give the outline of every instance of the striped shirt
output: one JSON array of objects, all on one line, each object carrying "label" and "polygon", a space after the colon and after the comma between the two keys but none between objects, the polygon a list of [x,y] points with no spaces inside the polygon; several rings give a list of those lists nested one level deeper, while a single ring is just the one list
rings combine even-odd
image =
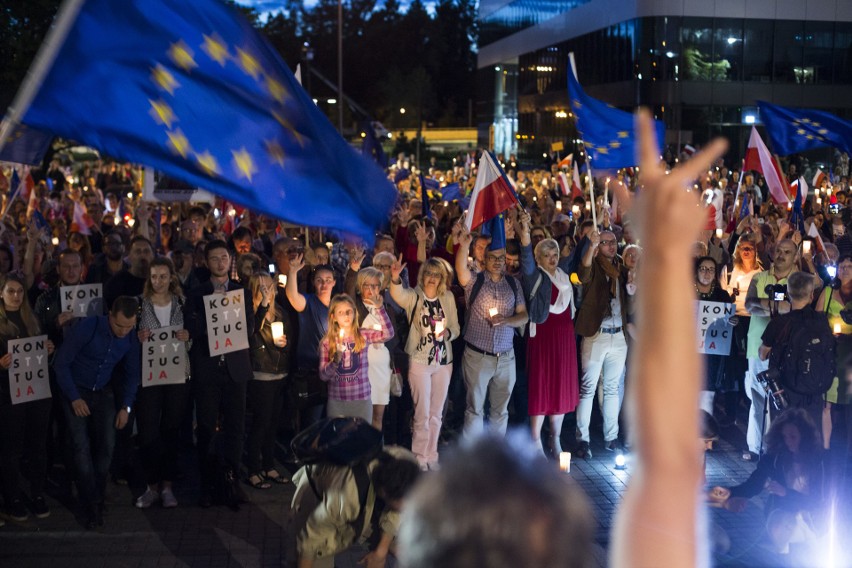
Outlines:
[{"label": "striped shirt", "polygon": [[381,320],[381,330],[363,328],[359,330],[366,342],[364,348],[359,351],[355,351],[354,339],[347,339],[339,364],[332,361],[329,356],[329,338],[325,336],[320,345],[320,358],[319,373],[322,380],[328,383],[328,399],[346,401],[367,400],[371,399],[371,392],[368,371],[368,350],[371,343],[383,343],[394,336],[394,329],[386,311],[383,307],[378,309],[370,308],[371,313]]}]

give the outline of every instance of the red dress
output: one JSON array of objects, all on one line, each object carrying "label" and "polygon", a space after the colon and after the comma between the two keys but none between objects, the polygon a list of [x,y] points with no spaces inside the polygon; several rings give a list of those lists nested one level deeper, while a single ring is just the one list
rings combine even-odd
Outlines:
[{"label": "red dress", "polygon": [[[533,416],[566,414],[575,411],[579,401],[578,365],[576,351],[576,340],[570,307],[560,314],[550,313],[544,323],[536,325],[536,337],[529,337],[527,345],[528,397],[528,405],[529,415]],[[552,283],[551,306],[558,296],[558,289]]]}]

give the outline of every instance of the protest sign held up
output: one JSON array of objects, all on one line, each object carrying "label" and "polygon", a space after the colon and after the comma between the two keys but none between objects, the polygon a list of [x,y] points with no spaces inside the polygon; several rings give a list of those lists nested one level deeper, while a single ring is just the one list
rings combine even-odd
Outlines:
[{"label": "protest sign held up", "polygon": [[18,404],[47,398],[51,397],[48,374],[47,335],[20,339],[8,340],[8,352],[13,356],[9,370],[9,384],[12,404]]},{"label": "protest sign held up", "polygon": [[178,325],[152,330],[149,339],[144,343],[142,357],[142,386],[146,387],[173,384],[181,384],[186,382],[186,350],[185,343],[177,338],[177,333],[183,327]]},{"label": "protest sign held up", "polygon": [[699,353],[728,356],[730,352],[733,334],[733,326],[728,323],[729,318],[735,314],[735,304],[716,302],[698,301],[698,310]]},{"label": "protest sign held up", "polygon": [[244,291],[240,289],[221,294],[213,294],[204,296],[204,302],[208,333],[208,343],[211,357],[249,348],[248,339],[244,297]]},{"label": "protest sign held up", "polygon": [[60,287],[61,308],[63,312],[71,311],[75,317],[85,317],[103,314],[103,284],[85,284],[74,286],[64,286]]}]

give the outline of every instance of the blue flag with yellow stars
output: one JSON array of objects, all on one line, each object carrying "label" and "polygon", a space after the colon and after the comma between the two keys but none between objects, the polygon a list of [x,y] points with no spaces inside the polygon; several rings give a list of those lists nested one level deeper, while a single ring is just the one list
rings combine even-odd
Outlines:
[{"label": "blue flag with yellow stars", "polygon": [[[603,102],[586,95],[570,68],[568,72],[568,88],[571,106],[577,129],[582,139],[593,168],[598,169],[613,169],[634,166],[639,163],[637,152],[634,117],[632,113],[617,109]],[[662,144],[665,138],[665,127],[663,121],[656,121],[658,144]]]},{"label": "blue flag with yellow stars", "polygon": [[0,152],[0,161],[31,165],[39,165],[42,161],[54,136],[49,133],[30,128],[23,124],[19,124],[12,131],[6,143]]},{"label": "blue flag with yellow stars", "polygon": [[217,0],[84,0],[76,20],[22,122],[92,146],[114,157],[151,166],[195,186],[209,190],[233,202],[292,223],[333,228],[371,240],[396,201],[396,192],[380,168],[356,152],[334,129],[271,46],[236,12]]},{"label": "blue flag with yellow stars", "polygon": [[771,104],[764,101],[757,101],[761,120],[767,128],[773,151],[783,156],[815,148],[830,146],[852,154],[852,123],[827,112],[811,109],[792,109]]}]

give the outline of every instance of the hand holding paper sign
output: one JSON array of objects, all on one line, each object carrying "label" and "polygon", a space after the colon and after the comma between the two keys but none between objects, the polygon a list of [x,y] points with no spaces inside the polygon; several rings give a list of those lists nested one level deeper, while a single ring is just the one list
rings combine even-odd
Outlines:
[{"label": "hand holding paper sign", "polygon": [[11,353],[7,353],[1,357],[0,358],[0,365],[3,369],[7,369],[11,366],[12,358]]}]

